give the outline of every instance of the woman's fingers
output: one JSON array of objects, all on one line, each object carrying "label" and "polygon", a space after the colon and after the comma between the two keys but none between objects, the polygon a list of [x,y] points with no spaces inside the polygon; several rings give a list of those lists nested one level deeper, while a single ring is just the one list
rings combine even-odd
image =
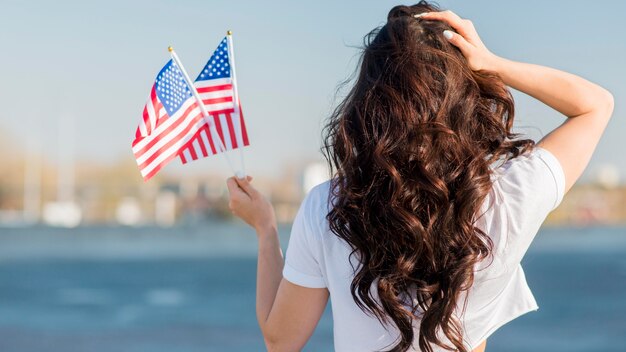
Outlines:
[{"label": "woman's fingers", "polygon": [[466,57],[470,57],[470,52],[474,47],[463,37],[457,33],[449,30],[445,30],[443,34],[446,39],[461,50],[462,54]]},{"label": "woman's fingers", "polygon": [[447,10],[445,11],[433,12],[429,12],[421,14],[420,18],[424,19],[433,20],[440,20],[445,22],[451,26],[456,32],[462,36],[469,42],[473,44],[478,44],[480,41],[477,34],[471,21],[466,19],[463,19],[451,10]]},{"label": "woman's fingers", "polygon": [[235,177],[231,177],[227,179],[227,186],[230,196],[231,200],[233,199],[237,199],[243,197],[249,198],[249,197],[245,191],[241,188],[237,182]]},{"label": "woman's fingers", "polygon": [[247,176],[246,178],[234,178],[239,187],[250,196],[252,197],[256,192],[256,190],[250,183],[250,182],[252,178],[251,176]]},{"label": "woman's fingers", "polygon": [[240,178],[233,176],[227,179],[227,186],[229,191],[230,199],[228,205],[232,213],[243,220],[255,229],[266,229],[270,227],[275,228],[276,221],[274,211],[270,202],[250,184],[252,177],[248,176],[244,178]]}]

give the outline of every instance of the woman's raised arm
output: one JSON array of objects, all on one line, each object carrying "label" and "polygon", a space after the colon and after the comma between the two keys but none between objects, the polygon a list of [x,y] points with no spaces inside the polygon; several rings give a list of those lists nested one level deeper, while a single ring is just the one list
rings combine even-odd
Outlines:
[{"label": "woman's raised arm", "polygon": [[472,70],[486,70],[498,73],[506,85],[525,93],[537,99],[568,117],[563,123],[540,140],[538,145],[549,151],[560,161],[565,177],[565,193],[569,190],[580,176],[588,164],[613,112],[614,103],[613,96],[604,88],[578,76],[552,68],[533,64],[518,62],[502,58],[490,52],[481,41],[471,21],[461,18],[451,11],[447,11],[426,13],[418,16],[425,20],[442,20],[449,24],[456,32],[446,31],[442,34],[454,45],[458,47],[467,59]]}]

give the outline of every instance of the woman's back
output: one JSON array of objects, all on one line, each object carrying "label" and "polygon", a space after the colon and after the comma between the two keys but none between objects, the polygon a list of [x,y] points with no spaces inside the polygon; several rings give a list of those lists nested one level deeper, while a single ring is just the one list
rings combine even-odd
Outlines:
[{"label": "woman's back", "polygon": [[[272,208],[246,180],[229,179],[232,211],[255,228],[259,239],[257,290],[257,316],[269,351],[300,350],[311,335],[330,297],[332,301],[336,351],[412,350],[440,351],[445,345],[464,352],[483,349],[485,339],[501,325],[537,307],[520,264],[541,224],[584,171],[613,111],[613,96],[602,87],[563,71],[501,58],[488,51],[470,22],[449,11],[440,11],[423,0],[416,5],[393,7],[386,24],[369,34],[356,83],[328,121],[324,149],[334,177],[309,192],[295,220],[284,266]],[[514,102],[507,86],[536,98],[566,116],[567,120],[537,143],[513,133]]]},{"label": "woman's back", "polygon": [[[537,146],[528,154],[523,154],[495,168],[493,176],[493,189],[483,204],[477,225],[494,240],[493,259],[484,260],[476,267],[474,283],[468,294],[467,308],[462,320],[468,349],[474,349],[499,327],[522,314],[537,309],[537,304],[527,284],[520,262],[546,216],[560,203],[564,193],[565,180],[562,168],[557,159],[548,151]],[[368,316],[356,305],[350,292],[350,285],[354,276],[351,264],[358,269],[358,262],[355,257],[349,262],[351,247],[330,231],[326,217],[329,210],[329,191],[331,182],[327,181],[313,188],[306,197],[295,220],[287,252],[283,275],[287,280],[305,287],[327,287],[331,297],[336,351],[366,351],[388,347],[395,343],[399,334],[391,328],[388,332],[375,317]],[[418,334],[419,321],[415,321],[415,329]],[[457,315],[461,317],[460,306]]]}]

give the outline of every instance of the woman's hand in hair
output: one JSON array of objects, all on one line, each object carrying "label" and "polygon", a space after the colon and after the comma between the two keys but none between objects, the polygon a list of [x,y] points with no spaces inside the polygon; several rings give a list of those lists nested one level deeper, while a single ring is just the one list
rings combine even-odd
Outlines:
[{"label": "woman's hand in hair", "polygon": [[270,202],[254,187],[251,184],[252,177],[248,176],[240,179],[233,176],[227,179],[227,185],[230,197],[229,203],[229,207],[232,213],[243,220],[257,231],[257,234],[260,236],[266,233],[270,233],[276,230],[276,220],[274,210]]},{"label": "woman's hand in hair", "polygon": [[482,70],[495,71],[496,62],[500,59],[488,50],[480,38],[473,24],[470,20],[462,18],[450,10],[424,13],[419,18],[426,20],[440,20],[445,22],[451,26],[456,32],[447,30],[441,34],[454,45],[459,48],[466,58],[471,69],[475,71]]}]

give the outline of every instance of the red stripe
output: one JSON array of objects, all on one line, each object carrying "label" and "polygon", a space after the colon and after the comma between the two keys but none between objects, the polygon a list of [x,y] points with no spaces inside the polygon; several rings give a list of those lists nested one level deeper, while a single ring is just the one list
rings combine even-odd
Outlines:
[{"label": "red stripe", "polygon": [[[215,122],[215,126],[219,137],[223,144],[224,139],[223,132],[221,127],[221,123],[219,117],[219,115],[213,114],[211,114]],[[220,145],[218,141],[218,146]],[[224,146],[225,148],[225,145]]]},{"label": "red stripe", "polygon": [[189,145],[188,149],[190,153],[192,160],[197,160],[198,158],[197,154],[193,145],[194,138],[189,141]]},{"label": "red stripe", "polygon": [[[144,161],[140,166],[141,169],[146,168],[154,160],[173,145],[177,143],[188,134],[190,130],[194,127],[196,122],[202,119],[201,115],[197,115],[189,125],[175,137],[163,146],[157,150],[152,152],[149,158]],[[174,153],[175,155],[178,151]],[[137,154],[136,155],[137,158]]]},{"label": "red stripe", "polygon": [[240,124],[242,132],[243,145],[246,146],[250,145],[249,144],[249,142],[247,132],[245,125],[244,119],[243,117],[243,113],[241,109],[241,105],[239,103],[239,108]]},{"label": "red stripe", "polygon": [[197,133],[197,137],[196,137],[200,146],[203,156],[207,158],[208,154],[202,138],[201,135],[202,130],[199,130]]},{"label": "red stripe", "polygon": [[228,114],[225,114],[229,132],[230,137],[232,146],[232,150],[233,149],[237,148],[237,140],[235,134],[235,132],[232,120],[232,114],[230,113],[226,113]]},{"label": "red stripe", "polygon": [[[136,132],[135,140],[133,141],[132,146],[134,148],[136,144],[147,138],[154,138],[157,136],[142,136],[140,133],[139,127]],[[164,117],[157,117],[157,119],[162,118]],[[136,155],[140,152],[136,152],[138,153],[133,153]],[[155,143],[149,142],[153,145]],[[139,135],[136,134],[139,133]],[[165,116],[167,116],[166,114]]]},{"label": "red stripe", "polygon": [[144,124],[146,128],[146,133],[148,136],[151,132],[151,125],[149,117],[147,106],[149,103],[144,106],[143,114],[143,118]]},{"label": "red stripe", "polygon": [[[155,135],[151,141],[139,151],[134,154],[136,155],[140,155],[146,152],[163,137],[170,134],[172,130],[178,127],[185,119],[190,113],[193,109],[197,107],[197,103],[193,103],[183,114],[183,115],[176,120],[172,125],[163,131],[162,131],[157,135]],[[200,112],[197,116],[202,116]],[[197,117],[194,117],[194,121],[198,118]]]},{"label": "red stripe", "polygon": [[152,177],[159,171],[169,162],[174,158],[176,157],[176,154],[172,154],[162,162],[155,167],[152,171],[145,176],[144,177],[144,181],[146,181],[150,179]]},{"label": "red stripe", "polygon": [[[139,136],[137,137],[136,137],[132,144],[133,149],[135,145],[144,139],[148,137]],[[135,154],[134,151],[133,153]]]},{"label": "red stripe", "polygon": [[184,154],[184,150],[189,150],[193,161],[198,159],[197,153],[195,153],[193,143],[194,141],[198,141],[199,144],[204,157],[207,157],[208,155],[205,145],[202,139],[201,134],[205,129],[206,124],[203,124],[200,128],[190,140],[190,141],[185,144],[179,153],[180,154],[181,162],[184,164],[188,163]]},{"label": "red stripe", "polygon": [[[194,140],[195,136],[195,135],[191,137],[190,140],[183,145],[178,153],[181,156],[181,162],[183,158],[185,161],[185,163],[193,160],[197,160],[191,155],[191,149],[193,148],[192,144]],[[184,155],[185,150],[189,151],[191,156],[191,160],[187,160],[185,156]]]},{"label": "red stripe", "polygon": [[217,110],[209,111],[209,112],[211,115],[216,114],[222,114],[231,113],[235,110],[232,108],[227,108],[229,109],[225,109]]},{"label": "red stripe", "polygon": [[155,116],[154,115],[156,123],[153,127],[151,121],[150,124],[151,125],[149,134],[155,129],[159,119],[159,109],[157,109],[157,106],[162,106],[159,100],[158,99],[155,86],[153,86],[153,88],[151,92],[151,101],[153,108]]},{"label": "red stripe", "polygon": [[225,90],[232,90],[232,84],[223,84],[225,85],[221,85],[202,87],[196,87],[197,91],[199,94]]},{"label": "red stripe", "polygon": [[234,98],[230,97],[220,97],[222,98],[204,99],[203,98],[203,102],[205,106],[208,105],[217,104],[227,102],[232,102]]},{"label": "red stripe", "polygon": [[208,124],[203,125],[203,127],[205,133],[207,136],[211,150],[213,155],[217,154],[217,152],[213,142],[212,134],[210,133],[210,129]]},{"label": "red stripe", "polygon": [[[165,110],[164,111],[163,105],[160,101],[157,100],[155,105],[153,105],[156,117],[156,123],[154,129],[158,128],[158,126],[165,122],[168,118],[169,116]],[[160,113],[163,108],[163,112],[162,114]]]},{"label": "red stripe", "polygon": [[182,148],[179,154],[181,161],[184,164],[188,163],[187,162],[186,158],[184,154],[184,150]]}]

